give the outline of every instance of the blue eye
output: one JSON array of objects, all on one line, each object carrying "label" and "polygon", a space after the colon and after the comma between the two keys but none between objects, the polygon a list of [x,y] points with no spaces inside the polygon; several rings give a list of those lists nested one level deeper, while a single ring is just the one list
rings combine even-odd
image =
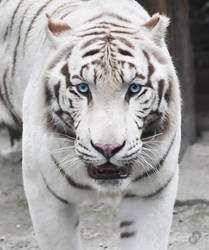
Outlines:
[{"label": "blue eye", "polygon": [[141,85],[133,83],[133,84],[130,85],[129,90],[130,92],[134,94],[138,93],[141,89]]},{"label": "blue eye", "polygon": [[77,89],[81,94],[85,94],[89,92],[89,88],[88,84],[84,83],[81,83],[77,85]]}]

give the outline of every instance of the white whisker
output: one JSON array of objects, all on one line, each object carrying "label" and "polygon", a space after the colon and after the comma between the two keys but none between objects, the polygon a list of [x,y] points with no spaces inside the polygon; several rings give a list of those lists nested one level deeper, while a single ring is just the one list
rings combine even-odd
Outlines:
[{"label": "white whisker", "polygon": [[141,140],[143,141],[146,140],[144,141],[149,140],[158,136],[162,135],[164,133],[157,133],[159,134],[155,134],[155,135],[144,138]]}]

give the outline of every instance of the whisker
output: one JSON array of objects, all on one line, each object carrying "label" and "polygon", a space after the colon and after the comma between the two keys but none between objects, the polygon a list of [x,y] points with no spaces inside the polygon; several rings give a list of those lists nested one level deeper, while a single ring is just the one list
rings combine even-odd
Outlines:
[{"label": "whisker", "polygon": [[56,152],[60,152],[70,150],[75,149],[75,146],[67,146],[69,147],[64,147],[56,149],[55,150]]},{"label": "whisker", "polygon": [[75,138],[71,137],[67,135],[63,134],[60,138],[60,136],[58,137],[57,135],[56,139],[63,140],[67,142],[71,141],[69,142],[75,142]]},{"label": "whisker", "polygon": [[164,133],[157,133],[159,134],[155,134],[155,135],[144,138],[143,139],[142,141],[147,140],[149,140],[158,136],[162,135]]},{"label": "whisker", "polygon": [[[151,165],[147,163],[146,160],[145,161],[143,157],[139,159],[140,167],[142,167],[146,174],[148,178],[151,185],[151,187],[153,190],[154,192],[154,185],[153,185],[151,176],[150,176],[148,171],[146,167],[146,164]],[[145,163],[145,167],[143,163],[143,162]],[[141,162],[142,159],[144,161],[142,162]]]},{"label": "whisker", "polygon": [[[156,166],[156,162],[154,163],[155,165],[155,167],[154,167],[146,161],[147,164],[149,165],[156,175],[160,176],[159,177],[160,184],[164,183],[163,182],[161,177],[161,173],[159,169],[160,165],[158,161],[157,164],[157,168]],[[146,157],[147,156],[148,158],[148,155],[144,156]],[[145,158],[144,159],[145,161]]]}]

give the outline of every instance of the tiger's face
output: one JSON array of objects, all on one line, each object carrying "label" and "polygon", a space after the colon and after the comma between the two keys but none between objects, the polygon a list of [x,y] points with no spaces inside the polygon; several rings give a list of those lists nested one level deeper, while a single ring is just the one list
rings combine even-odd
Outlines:
[{"label": "tiger's face", "polygon": [[[77,164],[82,165],[89,181],[96,185],[117,185],[123,188],[138,174],[135,167],[142,156],[143,146],[143,140],[163,131],[166,126],[166,114],[168,106],[168,99],[170,90],[169,83],[169,76],[167,62],[167,55],[160,46],[151,41],[146,46],[147,40],[138,38],[134,31],[126,29],[126,34],[117,34],[106,29],[96,38],[92,38],[88,30],[84,39],[78,39],[77,42],[60,51],[57,59],[48,67],[46,93],[47,99],[50,104],[50,119],[55,125],[57,131],[75,138],[74,145],[74,152],[79,160]],[[101,28],[105,25],[103,21]]]}]

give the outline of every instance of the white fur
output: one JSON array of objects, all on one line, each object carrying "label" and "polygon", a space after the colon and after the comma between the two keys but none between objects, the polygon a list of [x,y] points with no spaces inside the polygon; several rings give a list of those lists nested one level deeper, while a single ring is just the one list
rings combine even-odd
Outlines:
[{"label": "white fur", "polygon": [[[1,79],[7,67],[9,67],[7,82],[11,99],[16,112],[23,121],[23,170],[24,186],[37,239],[42,250],[78,250],[87,249],[96,250],[103,249],[95,236],[86,246],[82,244],[79,227],[75,227],[78,216],[82,220],[84,207],[87,211],[96,204],[108,203],[118,211],[116,221],[117,227],[114,243],[108,240],[108,234],[100,224],[98,234],[104,234],[107,249],[116,250],[166,250],[172,218],[172,213],[177,189],[178,177],[178,157],[181,137],[180,128],[181,119],[180,110],[180,97],[178,79],[164,40],[168,21],[166,17],[158,15],[160,20],[152,30],[144,26],[151,18],[141,6],[132,0],[92,0],[88,1],[58,0],[53,0],[37,19],[24,45],[24,38],[31,20],[43,4],[43,1],[26,0],[20,7],[15,17],[13,28],[9,33],[5,42],[1,36],[0,45],[1,66],[0,71]],[[155,72],[152,76],[153,90],[149,90],[146,95],[141,101],[148,99],[153,101],[158,88],[158,83],[161,78],[165,79],[165,88],[171,83],[171,93],[169,107],[164,100],[160,106],[160,111],[168,114],[170,125],[165,134],[160,135],[150,141],[150,150],[145,158],[133,167],[130,177],[120,181],[120,185],[103,185],[88,176],[84,162],[79,159],[75,151],[79,146],[68,138],[64,140],[46,130],[46,114],[56,109],[58,104],[53,103],[50,108],[45,105],[45,84],[44,79],[48,78],[51,90],[60,80],[61,84],[60,94],[63,98],[61,104],[62,109],[68,111],[67,98],[73,98],[64,86],[65,78],[59,73],[64,61],[60,61],[53,69],[48,70],[49,65],[60,56],[62,51],[74,44],[69,64],[69,69],[72,74],[79,74],[80,66],[88,62],[88,58],[82,58],[83,52],[79,49],[86,38],[81,39],[77,36],[90,26],[97,24],[95,19],[91,24],[86,21],[104,12],[117,14],[132,21],[126,24],[128,30],[136,32],[136,36],[144,39],[134,40],[136,58],[130,58],[129,62],[136,65],[137,70],[147,76],[148,72],[148,65],[142,50],[149,52],[151,62],[155,68]],[[77,101],[78,116],[82,119],[76,135],[81,138],[83,143],[91,149],[90,153],[96,157],[92,165],[100,165],[106,162],[104,157],[90,146],[90,139],[98,143],[109,144],[127,142],[126,146],[117,154],[111,158],[111,163],[118,165],[129,147],[142,133],[138,130],[134,121],[137,104],[132,100],[129,105],[124,104],[124,97],[128,87],[117,83],[112,73],[104,74],[101,68],[97,68],[97,73],[103,76],[97,87],[89,83],[94,100],[95,105],[89,109],[85,101]],[[63,3],[69,3],[66,7],[57,12],[54,18],[59,21],[59,17],[71,10],[71,14],[64,18],[64,22],[68,23],[71,29],[59,35],[54,36],[47,28],[47,19],[46,14],[50,15]],[[11,1],[1,1],[0,10],[1,21],[0,34],[4,34],[11,21],[12,15],[20,0]],[[69,175],[80,184],[90,186],[92,190],[80,190],[69,185],[65,179],[54,166],[50,154],[53,154]],[[174,137],[174,142],[159,173],[152,175],[137,182],[132,181],[137,177],[145,171],[149,171],[164,155]],[[11,75],[14,51],[23,14],[26,16],[21,29],[21,38],[17,52],[17,59],[15,74]],[[0,121],[5,120],[9,125],[14,122],[8,114],[4,105],[0,102]],[[173,176],[172,180],[160,195],[149,198],[142,198],[156,191]],[[71,204],[67,205],[58,200],[50,193],[45,184],[42,175],[52,190]],[[124,68],[124,78],[128,83],[135,73],[126,64]],[[87,80],[91,82],[93,78],[93,65],[84,72]],[[136,232],[133,237],[119,240],[120,232]],[[132,225],[125,228],[120,229],[119,224],[123,221],[133,221]],[[137,145],[139,159],[143,143],[140,139]],[[103,21],[110,22],[115,21],[114,17],[106,16]],[[158,53],[165,63],[159,63],[154,54]],[[136,194],[138,198],[122,198],[127,194]],[[99,44],[95,43],[91,45],[91,50],[96,49]],[[104,218],[104,223],[111,225],[112,221]],[[76,78],[72,84],[80,83]],[[118,46],[125,46],[116,40]],[[96,221],[89,226],[95,227]],[[145,81],[141,80],[140,84],[144,85]],[[119,60],[124,58],[118,55]],[[119,25],[124,24],[118,20]],[[57,118],[53,116],[55,123]]]}]

